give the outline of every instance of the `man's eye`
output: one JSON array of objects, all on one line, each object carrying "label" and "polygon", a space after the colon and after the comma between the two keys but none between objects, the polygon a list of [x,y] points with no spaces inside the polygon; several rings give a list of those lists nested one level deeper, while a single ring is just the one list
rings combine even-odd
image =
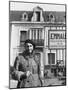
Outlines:
[{"label": "man's eye", "polygon": [[28,46],[26,47],[32,47],[32,45]]},{"label": "man's eye", "polygon": [[32,47],[32,45],[29,46]]}]

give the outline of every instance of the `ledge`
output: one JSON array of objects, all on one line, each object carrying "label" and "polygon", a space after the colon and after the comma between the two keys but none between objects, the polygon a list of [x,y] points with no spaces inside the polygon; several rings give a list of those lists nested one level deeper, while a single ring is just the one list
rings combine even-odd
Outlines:
[{"label": "ledge", "polygon": [[37,25],[38,24],[43,25],[47,26],[46,25],[50,26],[57,25],[65,26],[67,25],[63,22],[52,22],[54,23],[46,22],[29,22],[17,21],[11,21],[8,23],[13,24],[36,24]]}]

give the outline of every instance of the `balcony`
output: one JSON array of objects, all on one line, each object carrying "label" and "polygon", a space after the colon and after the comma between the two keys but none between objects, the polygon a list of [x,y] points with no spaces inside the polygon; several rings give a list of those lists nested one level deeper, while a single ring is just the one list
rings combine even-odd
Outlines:
[{"label": "balcony", "polygon": [[[42,39],[36,39],[38,40],[34,39],[31,39],[35,44],[37,47],[43,47],[44,45],[44,40]],[[24,42],[26,41],[20,41],[20,47],[21,49],[24,45]]]},{"label": "balcony", "polygon": [[39,40],[40,39],[35,40],[37,39],[32,39],[32,40],[35,44],[37,46],[44,46],[44,40],[43,39]]}]

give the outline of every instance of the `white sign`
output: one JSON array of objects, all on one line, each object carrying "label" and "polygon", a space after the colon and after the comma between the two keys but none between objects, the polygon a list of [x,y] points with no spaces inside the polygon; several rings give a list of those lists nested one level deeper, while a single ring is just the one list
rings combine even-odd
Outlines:
[{"label": "white sign", "polygon": [[66,35],[65,30],[49,30],[49,40],[48,38],[49,42],[49,48],[51,49],[55,49],[53,48],[57,49],[61,48],[65,48],[65,43],[66,45],[65,39],[66,41]]}]

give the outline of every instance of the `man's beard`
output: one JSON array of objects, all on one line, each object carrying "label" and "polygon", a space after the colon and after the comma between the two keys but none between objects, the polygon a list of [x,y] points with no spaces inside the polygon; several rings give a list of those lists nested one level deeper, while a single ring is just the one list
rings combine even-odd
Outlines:
[{"label": "man's beard", "polygon": [[33,53],[33,50],[26,50],[26,52],[28,55]]}]

